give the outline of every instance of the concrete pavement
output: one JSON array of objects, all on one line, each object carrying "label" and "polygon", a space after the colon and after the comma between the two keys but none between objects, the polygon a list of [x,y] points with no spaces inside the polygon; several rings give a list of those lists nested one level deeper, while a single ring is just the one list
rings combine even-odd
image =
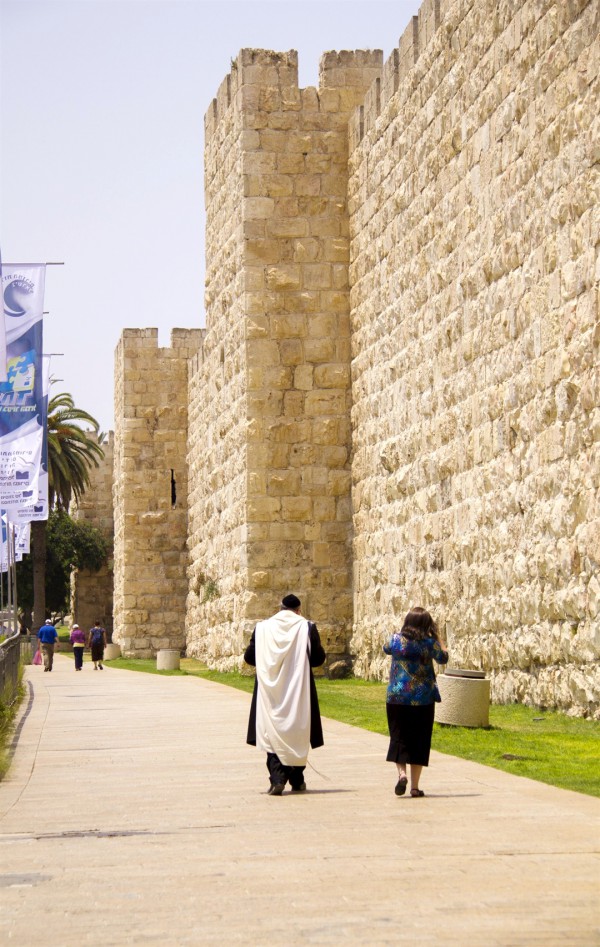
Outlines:
[{"label": "concrete pavement", "polygon": [[51,675],[36,666],[26,670],[30,694],[21,715],[17,748],[9,775],[0,786],[0,943],[25,945],[242,944],[462,944],[510,947],[598,945],[598,856],[599,800],[547,786],[437,753],[422,781],[426,799],[394,796],[395,768],[385,762],[386,738],[325,719],[325,747],[311,753],[307,794],[270,797],[263,755],[244,744],[249,695],[192,677],[165,677],[110,669],[74,673],[72,658],[59,654]]}]

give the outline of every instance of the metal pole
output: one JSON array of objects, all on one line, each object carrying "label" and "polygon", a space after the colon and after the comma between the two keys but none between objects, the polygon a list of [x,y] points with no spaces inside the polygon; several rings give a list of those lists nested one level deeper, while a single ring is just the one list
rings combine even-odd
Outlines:
[{"label": "metal pole", "polygon": [[4,564],[4,559],[2,537],[2,525],[1,516],[2,512],[0,509],[0,612],[2,616],[2,625],[4,620],[4,572],[3,568]]},{"label": "metal pole", "polygon": [[6,524],[7,540],[6,547],[7,545],[7,605],[9,628],[12,618],[12,600],[11,577],[11,552],[10,529],[10,524],[7,516]]},{"label": "metal pole", "polygon": [[14,633],[17,634],[18,630],[18,617],[17,613],[18,609],[17,596],[17,583],[16,560],[16,534],[13,529],[13,541],[14,545],[13,552],[13,600],[14,622]]}]

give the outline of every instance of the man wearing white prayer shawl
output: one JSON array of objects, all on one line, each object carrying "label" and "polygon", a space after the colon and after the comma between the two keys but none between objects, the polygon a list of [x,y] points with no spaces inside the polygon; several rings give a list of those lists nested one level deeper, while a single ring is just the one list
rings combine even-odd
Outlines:
[{"label": "man wearing white prayer shawl", "polygon": [[257,624],[244,656],[246,663],[256,667],[256,677],[249,720],[247,742],[266,752],[270,781],[269,795],[280,796],[289,781],[293,793],[305,791],[304,771],[310,746],[319,748],[324,742],[316,688],[311,668],[322,665],[326,658],[316,625],[300,615],[300,600],[291,593],[283,598],[280,611],[270,618]]}]

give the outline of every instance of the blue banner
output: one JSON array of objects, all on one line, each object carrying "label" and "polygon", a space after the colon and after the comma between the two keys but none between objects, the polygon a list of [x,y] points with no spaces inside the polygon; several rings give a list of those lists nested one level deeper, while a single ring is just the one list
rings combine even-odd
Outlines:
[{"label": "blue banner", "polygon": [[8,506],[9,519],[16,523],[23,524],[35,521],[44,521],[48,519],[49,509],[48,451],[48,434],[47,415],[50,381],[50,356],[44,355],[42,359],[42,374],[44,397],[44,410],[43,415],[44,419],[41,463],[37,491],[33,491],[33,496],[29,496],[29,489],[23,492],[27,495],[21,497],[20,501]]},{"label": "blue banner", "polygon": [[45,278],[45,265],[26,265],[2,264],[2,293],[6,334],[6,358],[7,380],[0,382],[0,508],[30,505],[37,500],[44,431],[46,424],[44,409],[44,390],[42,365],[43,313]]}]

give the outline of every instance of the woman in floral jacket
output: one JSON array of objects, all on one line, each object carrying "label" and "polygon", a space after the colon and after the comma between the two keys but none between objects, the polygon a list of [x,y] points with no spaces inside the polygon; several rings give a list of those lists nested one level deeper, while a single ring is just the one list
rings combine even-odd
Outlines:
[{"label": "woman in floral jacket", "polygon": [[386,704],[390,740],[387,761],[396,763],[399,777],[395,790],[396,795],[404,795],[408,782],[406,768],[410,763],[411,783],[410,795],[415,798],[425,796],[419,785],[422,768],[428,765],[433,727],[435,702],[441,701],[433,667],[433,660],[440,664],[448,663],[448,653],[445,645],[440,640],[436,625],[429,613],[421,607],[415,607],[407,613],[401,632],[393,634],[383,651],[392,657]]}]

